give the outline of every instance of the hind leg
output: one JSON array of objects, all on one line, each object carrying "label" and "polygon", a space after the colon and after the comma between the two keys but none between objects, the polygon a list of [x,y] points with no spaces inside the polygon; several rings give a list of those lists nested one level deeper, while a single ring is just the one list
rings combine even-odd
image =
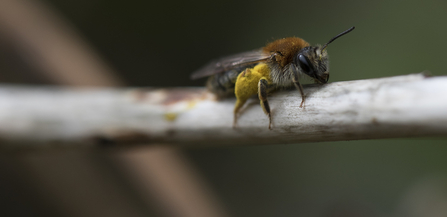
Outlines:
[{"label": "hind leg", "polygon": [[270,107],[267,98],[268,82],[264,77],[260,79],[258,83],[258,98],[259,96],[261,106],[265,114],[268,116],[269,120],[269,129],[271,129],[272,121]]},{"label": "hind leg", "polygon": [[[267,64],[261,63],[251,69],[249,68],[240,73],[237,79],[235,86],[235,94],[237,99],[234,111],[234,122],[233,126],[236,126],[238,113],[241,108],[248,99],[252,96],[258,94],[260,98],[265,99],[261,101],[261,105],[266,113],[266,114],[270,115],[270,109],[268,105],[267,98],[267,88],[269,83],[269,77],[270,69]],[[269,129],[271,126],[271,120],[270,122]]]},{"label": "hind leg", "polygon": [[248,99],[237,99],[234,110],[233,129],[234,128],[238,127],[237,126],[237,122],[238,116],[240,110],[247,100]]}]

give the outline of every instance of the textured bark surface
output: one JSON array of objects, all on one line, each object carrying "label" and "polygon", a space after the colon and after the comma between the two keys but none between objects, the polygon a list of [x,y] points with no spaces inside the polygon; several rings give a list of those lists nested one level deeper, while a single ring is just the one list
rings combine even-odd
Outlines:
[{"label": "textured bark surface", "polygon": [[250,99],[240,115],[237,129],[232,129],[234,99],[216,101],[213,95],[200,88],[150,89],[72,89],[53,87],[32,87],[0,86],[0,143],[14,146],[22,144],[38,146],[44,144],[108,144],[157,143],[182,145],[199,144],[207,145],[270,144],[388,138],[426,136],[447,136],[447,77],[426,77],[422,73],[402,76],[384,78],[330,83],[325,85],[313,85],[305,86],[304,91],[307,97],[304,109],[299,107],[301,100],[299,92],[295,90],[277,92],[269,96],[269,102],[272,109],[273,129],[268,130],[268,119],[261,109],[258,98]]}]

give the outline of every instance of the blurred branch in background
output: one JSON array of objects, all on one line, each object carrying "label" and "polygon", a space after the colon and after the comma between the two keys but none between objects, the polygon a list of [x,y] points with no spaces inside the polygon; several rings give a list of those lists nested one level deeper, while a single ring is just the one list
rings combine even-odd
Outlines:
[{"label": "blurred branch in background", "polygon": [[89,46],[66,21],[47,5],[35,0],[2,0],[0,3],[0,24],[1,32],[6,35],[6,39],[15,46],[26,60],[28,64],[40,69],[39,71],[46,73],[46,77],[55,82],[62,85],[93,86],[113,86],[122,85],[122,81],[117,77],[114,72]]},{"label": "blurred branch in background", "polygon": [[[31,144],[30,142],[45,144],[57,142],[64,144],[108,144],[153,143],[160,142],[178,144],[228,145],[243,144],[277,144],[307,142],[428,136],[447,136],[447,101],[441,100],[447,90],[447,77],[426,77],[423,73],[385,78],[331,83],[322,86],[318,85],[306,86],[304,90],[307,96],[305,108],[299,108],[300,98],[296,90],[278,92],[268,99],[273,110],[273,130],[268,130],[268,120],[259,106],[248,106],[241,115],[236,129],[232,129],[234,99],[216,101],[213,95],[200,88],[148,89],[101,89],[79,90],[50,87],[35,88],[8,86],[0,87],[0,97],[4,100],[0,105],[0,121],[7,124],[0,127],[0,136],[4,142]],[[258,104],[258,99],[253,99],[254,104]]]},{"label": "blurred branch in background", "polygon": [[397,216],[414,217],[436,217],[447,216],[447,178],[443,176],[435,175],[429,175],[422,178],[416,182],[403,194],[399,204],[397,208]]},{"label": "blurred branch in background", "polygon": [[[103,153],[92,150],[72,151],[57,150],[57,151],[20,154],[14,158],[6,158],[5,162],[15,166],[9,168],[21,168],[24,177],[34,181],[29,184],[35,187],[45,201],[52,205],[40,215],[47,215],[52,212],[69,216],[147,216],[146,209],[153,204],[146,204],[146,208],[137,205],[137,198],[128,192],[133,188],[126,187],[115,177],[117,170],[110,169],[111,165]],[[16,48],[18,53],[37,71],[43,72],[48,79],[61,85],[80,86],[119,86],[123,84],[113,71],[63,19],[47,5],[37,0],[5,0],[0,2],[0,33],[4,34],[4,38]],[[143,172],[144,175],[134,174],[130,176],[139,177],[136,189],[148,189],[148,183],[152,183],[150,179],[156,180],[150,187],[157,189],[157,194],[142,190],[146,194],[151,194],[155,201],[160,200],[165,203],[163,208],[171,208],[171,203],[178,207],[189,207],[189,210],[181,209],[177,213],[170,210],[157,210],[161,212],[173,216],[225,216],[217,203],[212,204],[207,201],[217,201],[210,190],[204,190],[200,184],[193,185],[194,182],[204,183],[193,169],[188,166],[180,153],[174,150],[154,151],[147,149],[143,151],[150,159],[142,160],[126,153],[121,158],[126,160],[126,168],[136,173]],[[191,184],[178,186],[179,182],[160,182],[157,171],[163,171],[164,176],[171,174],[177,178]],[[149,170],[143,171],[147,163],[150,163]],[[32,145],[36,140],[30,140],[28,144]],[[60,106],[64,102],[55,102]],[[163,164],[169,161],[169,167]],[[182,193],[182,198],[175,197]],[[42,125],[35,129],[39,131]],[[114,156],[121,155],[114,152]],[[16,189],[22,189],[19,185]],[[173,200],[161,200],[168,198]]]},{"label": "blurred branch in background", "polygon": [[[155,200],[149,196],[158,195],[156,203],[160,205],[167,216],[204,217],[220,217],[227,216],[216,198],[209,196],[214,194],[205,182],[201,179],[199,174],[192,169],[193,167],[186,159],[174,152],[169,147],[144,147],[129,149],[118,153],[115,159],[119,160],[127,170],[135,185],[143,187],[140,193],[147,202]],[[161,189],[160,186],[167,186]]]}]

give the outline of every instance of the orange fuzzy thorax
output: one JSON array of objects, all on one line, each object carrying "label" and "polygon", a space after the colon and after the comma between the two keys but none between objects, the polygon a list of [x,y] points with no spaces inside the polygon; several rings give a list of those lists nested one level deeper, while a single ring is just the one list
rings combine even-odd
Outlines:
[{"label": "orange fuzzy thorax", "polygon": [[275,56],[276,62],[280,63],[281,68],[292,62],[293,60],[294,55],[298,53],[299,51],[305,47],[310,46],[307,42],[300,38],[294,37],[288,37],[290,38],[285,38],[274,41],[266,45],[263,49],[264,52],[269,54],[277,52],[278,52],[282,55],[279,55]]}]

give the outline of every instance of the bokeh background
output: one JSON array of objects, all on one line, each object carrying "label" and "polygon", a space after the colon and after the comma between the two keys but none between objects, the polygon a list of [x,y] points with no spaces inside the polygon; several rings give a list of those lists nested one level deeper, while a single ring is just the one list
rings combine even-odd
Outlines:
[{"label": "bokeh background", "polygon": [[[354,31],[332,43],[328,48],[330,58],[331,82],[392,76],[428,71],[434,75],[446,75],[447,2],[442,0],[410,1],[331,1],[327,0],[307,1],[191,1],[39,0],[17,0],[34,7],[36,2],[57,17],[58,21],[70,27],[70,32],[88,45],[111,70],[122,86],[160,87],[201,86],[205,80],[190,81],[189,75],[211,59],[261,47],[269,42],[283,37],[298,36],[313,44],[324,44],[332,37],[352,26],[357,26]],[[208,190],[221,216],[334,216],[434,216],[447,216],[447,140],[443,138],[419,138],[333,142],[304,144],[220,147],[191,147],[174,150],[195,176]],[[1,153],[0,200],[7,216],[189,216],[180,212],[169,212],[170,208],[157,200],[163,197],[163,192],[141,190],[141,180],[137,185],[126,173],[133,170],[123,165],[119,150],[63,150]],[[29,59],[34,59],[26,44],[16,43],[5,24],[9,21],[4,17],[0,30],[0,82],[8,84],[33,85],[62,85]],[[157,175],[149,172],[148,182]],[[39,31],[47,31],[44,25]]]}]

